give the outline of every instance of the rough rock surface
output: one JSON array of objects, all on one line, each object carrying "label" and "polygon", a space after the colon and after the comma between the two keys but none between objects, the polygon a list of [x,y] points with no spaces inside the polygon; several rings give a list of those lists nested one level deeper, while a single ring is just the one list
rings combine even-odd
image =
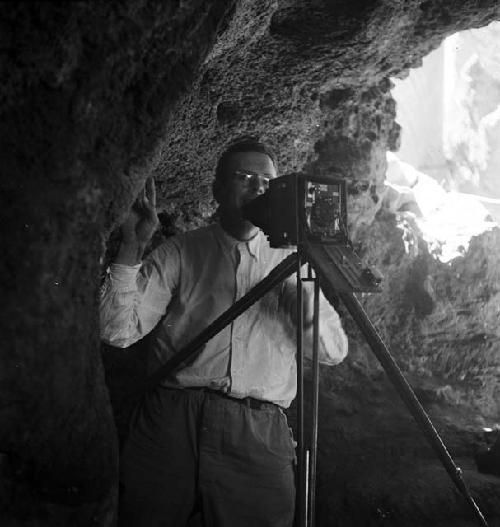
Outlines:
[{"label": "rough rock surface", "polygon": [[[457,464],[464,470],[464,479],[495,526],[500,516],[499,483],[498,478],[477,473],[472,457],[484,440],[482,429],[498,422],[499,380],[499,335],[497,322],[500,298],[498,268],[500,229],[474,239],[464,257],[445,265],[431,257],[420,240],[419,255],[407,253],[394,215],[381,211],[374,223],[359,233],[365,252],[363,257],[382,271],[386,278],[382,293],[368,296],[363,301],[366,312],[381,334],[432,420]],[[464,500],[454,489],[453,484],[351,319],[347,315],[344,320],[350,336],[350,354],[342,365],[332,370],[323,367],[320,438],[318,518],[321,525],[409,525],[413,526],[454,525],[475,525]]]},{"label": "rough rock surface", "polygon": [[117,491],[117,440],[99,352],[97,304],[101,256],[108,230],[130,205],[143,178],[145,168],[151,164],[159,138],[177,99],[190,85],[213,40],[229,6],[220,2],[185,2],[182,6],[163,2],[133,2],[120,3],[14,3],[2,5],[0,17],[2,87],[0,91],[0,149],[2,153],[1,222],[4,238],[1,271],[3,282],[1,327],[3,339],[0,373],[0,449],[2,455],[2,491],[0,497],[2,525],[25,523],[31,525],[112,525]]},{"label": "rough rock surface", "polygon": [[[414,66],[449,33],[500,19],[497,0],[314,1],[307,4],[299,0],[222,2],[194,0],[185,2],[65,3],[11,3],[0,14],[3,82],[0,92],[2,170],[1,220],[6,242],[2,268],[4,280],[2,328],[4,343],[0,367],[0,448],[2,464],[1,518],[4,525],[111,525],[116,494],[116,437],[98,349],[97,299],[103,242],[128,208],[146,176],[154,170],[160,194],[160,206],[177,230],[204,224],[213,211],[209,184],[217,155],[227,142],[244,132],[258,135],[277,149],[282,172],[301,169],[339,173],[351,179],[353,233],[362,241],[363,226],[371,224],[380,205],[377,195],[385,170],[385,150],[396,148],[399,136],[387,79]],[[325,523],[343,525],[404,525],[468,517],[445,484],[429,493],[426,481],[439,468],[429,455],[428,472],[421,479],[414,458],[424,449],[410,446],[416,433],[394,401],[384,397],[391,389],[377,382],[377,365],[358,350],[353,332],[353,353],[337,376],[325,376],[323,399],[338,419],[327,420],[321,436],[334,439],[323,447],[322,468],[319,511]],[[389,256],[386,297],[402,292],[396,303],[412,315],[400,320],[408,335],[399,335],[393,345],[405,345],[427,324],[431,332],[443,322],[435,308],[444,309],[424,283],[434,270],[425,256],[411,261],[398,250]],[[473,409],[485,417],[495,410],[493,385],[464,384],[462,361],[448,362],[447,335],[434,335],[435,356],[427,356],[420,346],[400,356],[410,374],[420,365],[426,373],[436,364],[450,388],[441,392],[451,413],[478,396],[487,406]],[[450,320],[446,320],[462,356],[476,360],[475,383],[491,375],[483,367],[483,353],[494,363],[494,329],[483,330],[487,338],[468,346]],[[471,453],[466,425],[457,417],[447,429],[459,455]],[[392,340],[398,312],[374,301],[373,312]],[[450,274],[437,279],[439,294],[462,303],[462,290]],[[495,479],[481,485],[481,499],[489,513],[500,513],[492,498]],[[486,241],[484,251],[470,257],[486,263],[483,275],[462,275],[493,284]],[[379,415],[390,415],[388,428],[364,404],[380,385],[381,396],[371,398]],[[495,295],[486,291],[476,304],[464,306],[479,320],[476,308]],[[397,470],[407,458],[414,462],[411,477]],[[392,481],[383,480],[383,465],[396,467]],[[389,430],[397,446],[378,448]],[[372,481],[360,469],[362,452],[372,459],[366,465]],[[412,485],[395,513],[392,498],[400,504],[402,486]],[[433,407],[437,419],[444,420],[444,409],[438,400]],[[392,229],[391,222],[378,220],[370,229]],[[439,399],[437,387],[431,383],[431,400]],[[394,233],[386,236],[391,247],[399,238]],[[481,334],[474,321],[471,331]]]}]

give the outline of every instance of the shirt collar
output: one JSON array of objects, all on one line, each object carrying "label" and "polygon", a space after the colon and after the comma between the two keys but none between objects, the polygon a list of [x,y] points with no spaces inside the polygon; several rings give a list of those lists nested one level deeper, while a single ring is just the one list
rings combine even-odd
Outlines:
[{"label": "shirt collar", "polygon": [[237,245],[240,249],[245,245],[249,254],[258,261],[260,256],[260,247],[263,234],[261,230],[259,229],[254,237],[246,241],[242,241],[238,240],[226,232],[219,223],[217,223],[215,229],[216,234],[224,249],[230,252],[232,252]]}]

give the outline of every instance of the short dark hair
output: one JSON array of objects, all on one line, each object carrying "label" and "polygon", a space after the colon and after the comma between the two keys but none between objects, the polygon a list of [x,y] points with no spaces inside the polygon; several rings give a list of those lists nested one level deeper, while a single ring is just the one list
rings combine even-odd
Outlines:
[{"label": "short dark hair", "polygon": [[267,155],[271,159],[276,170],[277,168],[276,156],[270,148],[253,136],[242,136],[231,143],[222,154],[219,159],[216,167],[215,178],[217,181],[221,182],[227,174],[227,170],[231,156],[236,153],[243,152],[259,152]]}]

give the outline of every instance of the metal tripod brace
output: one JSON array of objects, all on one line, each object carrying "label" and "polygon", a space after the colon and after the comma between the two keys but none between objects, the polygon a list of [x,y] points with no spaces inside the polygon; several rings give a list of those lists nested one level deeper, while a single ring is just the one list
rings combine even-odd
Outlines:
[{"label": "metal tripod brace", "polygon": [[[332,306],[338,296],[357,324],[369,345],[440,460],[451,478],[470,506],[479,524],[484,527],[488,527],[486,520],[471,495],[462,477],[461,469],[456,466],[441,438],[390,353],[387,347],[366,314],[354,293],[339,292],[336,288],[335,269],[329,268],[311,245],[306,244],[300,246],[297,253],[293,253],[286,258],[249,292],[219,317],[173,357],[157,370],[147,381],[146,389],[153,389],[179,366],[192,360],[201,350],[204,344],[268,292],[295,272],[297,273],[297,434],[298,479],[296,521],[297,527],[314,527],[314,509],[315,495],[318,425],[319,379],[318,343],[319,339],[319,287]],[[306,280],[314,280],[313,351],[313,365],[312,424],[309,437],[305,437],[304,428],[303,309],[302,268],[306,262],[315,270],[316,278],[312,277],[310,271]]]}]

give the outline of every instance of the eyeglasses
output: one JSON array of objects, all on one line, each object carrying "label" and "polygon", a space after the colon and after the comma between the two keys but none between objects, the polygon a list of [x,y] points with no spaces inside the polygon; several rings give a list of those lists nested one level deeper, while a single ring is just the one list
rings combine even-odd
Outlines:
[{"label": "eyeglasses", "polygon": [[269,186],[269,182],[271,178],[269,176],[256,173],[249,171],[239,170],[235,170],[234,174],[238,180],[246,185],[257,182],[260,186],[261,185],[267,189]]}]

